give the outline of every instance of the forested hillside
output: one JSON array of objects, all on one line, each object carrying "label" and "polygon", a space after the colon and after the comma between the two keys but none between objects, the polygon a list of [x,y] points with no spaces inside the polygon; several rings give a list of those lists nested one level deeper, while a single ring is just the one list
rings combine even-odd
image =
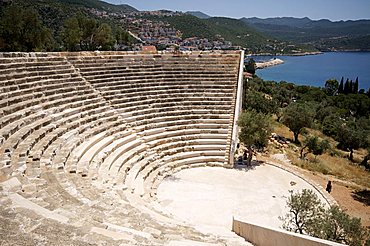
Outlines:
[{"label": "forested hillside", "polygon": [[100,49],[114,49],[114,45],[126,44],[130,44],[130,38],[126,31],[121,28],[117,20],[113,18],[99,18],[92,11],[102,11],[113,12],[123,14],[128,12],[137,10],[127,5],[114,5],[95,0],[36,0],[32,1],[24,0],[14,0],[1,5],[0,14],[0,51],[51,51],[66,50],[74,41],[74,50],[89,49],[87,50]]},{"label": "forested hillside", "polygon": [[245,111],[270,116],[274,119],[272,125],[277,146],[264,144],[257,132],[258,138],[253,147],[257,150],[264,146],[268,147],[268,152],[272,154],[284,152],[294,165],[316,172],[336,177],[340,179],[352,182],[369,189],[370,167],[370,91],[359,90],[359,80],[352,81],[348,79],[344,81],[328,80],[323,88],[296,85],[292,83],[283,82],[265,81],[257,77],[245,81],[243,107]]},{"label": "forested hillside", "polygon": [[183,33],[183,38],[192,37],[199,37],[206,38],[210,40],[215,40],[220,36],[226,40],[231,41],[233,45],[237,45],[246,48],[247,51],[253,53],[292,53],[293,51],[304,52],[318,51],[311,47],[304,45],[296,45],[290,42],[282,41],[271,36],[263,34],[252,27],[249,26],[242,21],[236,19],[221,17],[213,17],[205,19],[201,19],[191,15],[183,14],[185,15],[157,17],[159,16],[146,16],[151,20],[167,22],[172,26],[179,30]]}]

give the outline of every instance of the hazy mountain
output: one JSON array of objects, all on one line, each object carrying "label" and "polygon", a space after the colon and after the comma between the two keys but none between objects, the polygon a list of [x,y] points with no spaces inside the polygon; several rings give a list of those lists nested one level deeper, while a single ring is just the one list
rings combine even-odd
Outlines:
[{"label": "hazy mountain", "polygon": [[332,21],[324,19],[320,20],[312,20],[308,18],[299,18],[287,17],[262,19],[253,17],[255,18],[241,18],[242,21],[252,26],[261,32],[283,40],[313,45],[321,50],[332,49],[355,49],[354,46],[361,50],[370,50],[370,44],[369,40],[370,30],[370,20],[342,21]]},{"label": "hazy mountain", "polygon": [[188,14],[192,15],[201,19],[207,19],[212,17],[202,12],[198,11],[187,11],[186,14]]},{"label": "hazy mountain", "polygon": [[120,7],[119,8],[127,12],[137,12],[139,11],[135,8],[127,4],[121,4],[116,6]]},{"label": "hazy mountain", "polygon": [[256,24],[275,25],[287,26],[296,27],[303,27],[312,22],[313,21],[306,17],[304,18],[285,17],[269,18],[263,19],[255,17],[251,17],[253,18],[242,18],[241,20],[249,24],[256,25]]}]

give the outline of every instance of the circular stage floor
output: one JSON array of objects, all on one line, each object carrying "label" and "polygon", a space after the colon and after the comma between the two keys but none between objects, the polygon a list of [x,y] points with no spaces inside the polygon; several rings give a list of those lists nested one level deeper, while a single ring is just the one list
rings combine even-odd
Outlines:
[{"label": "circular stage floor", "polygon": [[190,224],[200,230],[205,232],[220,233],[225,230],[230,231],[232,227],[232,220],[233,216],[239,220],[276,228],[279,228],[282,224],[278,217],[287,214],[286,202],[289,195],[289,190],[299,191],[297,190],[310,189],[314,190],[321,200],[326,204],[327,203],[323,196],[311,185],[299,177],[291,173],[274,166],[261,164],[250,169],[229,169],[208,167],[187,169],[179,172],[165,179],[160,185],[157,191],[157,195],[158,201],[164,211],[171,213],[174,217]]}]

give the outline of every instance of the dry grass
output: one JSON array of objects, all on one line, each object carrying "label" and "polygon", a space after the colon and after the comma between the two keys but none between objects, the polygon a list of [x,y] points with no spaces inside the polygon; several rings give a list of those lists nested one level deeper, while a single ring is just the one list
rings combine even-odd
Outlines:
[{"label": "dry grass", "polygon": [[292,141],[294,137],[293,136],[293,132],[290,131],[289,128],[282,124],[277,122],[274,122],[273,127],[273,132],[274,132],[279,135],[284,137]]},{"label": "dry grass", "polygon": [[[295,165],[308,170],[319,173],[322,173],[326,175],[331,175],[341,180],[352,182],[363,187],[370,188],[370,173],[363,168],[352,162],[347,159],[348,153],[334,148],[338,144],[333,139],[325,137],[321,132],[309,129],[309,133],[323,138],[328,139],[333,149],[331,152],[337,155],[331,155],[327,153],[317,157],[316,160],[312,154],[307,155],[307,160],[300,160],[298,148],[301,147],[294,144],[290,144],[290,147],[285,149],[287,156],[292,162]],[[289,139],[292,139],[293,135],[286,126],[276,123],[274,127],[274,132]],[[355,162],[359,163],[367,152],[364,150],[357,150],[354,154]],[[299,140],[304,141],[304,136],[300,135]]]}]

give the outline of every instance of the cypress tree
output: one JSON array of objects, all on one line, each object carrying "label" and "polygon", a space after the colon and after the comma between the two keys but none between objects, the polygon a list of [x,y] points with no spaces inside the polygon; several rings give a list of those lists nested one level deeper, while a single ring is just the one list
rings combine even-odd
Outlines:
[{"label": "cypress tree", "polygon": [[342,76],[338,89],[338,94],[342,94],[344,91],[344,79]]},{"label": "cypress tree", "polygon": [[343,90],[344,94],[348,95],[346,94],[349,94],[351,91],[350,82],[348,78],[347,79],[344,86],[344,92]]},{"label": "cypress tree", "polygon": [[357,77],[354,84],[353,89],[353,93],[357,94],[358,92],[359,86],[358,77]]},{"label": "cypress tree", "polygon": [[353,82],[354,81],[350,80],[349,89],[349,94],[352,94],[354,91],[354,87]]}]

